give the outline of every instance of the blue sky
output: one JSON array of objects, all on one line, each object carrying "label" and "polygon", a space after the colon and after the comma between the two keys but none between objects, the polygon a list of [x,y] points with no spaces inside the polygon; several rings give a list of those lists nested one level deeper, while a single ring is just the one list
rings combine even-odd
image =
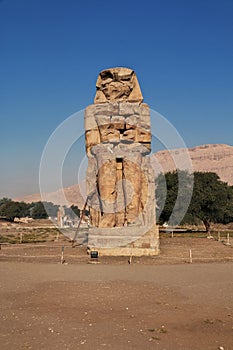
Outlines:
[{"label": "blue sky", "polygon": [[[56,127],[70,115],[92,103],[95,92],[95,84],[99,71],[105,68],[117,66],[124,66],[133,68],[138,76],[145,102],[168,119],[179,132],[188,147],[209,143],[222,143],[232,145],[233,113],[233,0],[155,0],[133,1],[121,0],[117,1],[33,0],[1,0],[0,5],[0,41],[1,45],[0,68],[1,83],[0,92],[1,135],[0,140],[1,171],[0,176],[0,197],[4,196],[13,197],[38,192],[38,168],[43,149],[49,137]],[[76,160],[75,151],[68,161],[66,185],[74,183],[72,173]],[[80,141],[78,145],[77,164],[84,153],[84,146]]]}]

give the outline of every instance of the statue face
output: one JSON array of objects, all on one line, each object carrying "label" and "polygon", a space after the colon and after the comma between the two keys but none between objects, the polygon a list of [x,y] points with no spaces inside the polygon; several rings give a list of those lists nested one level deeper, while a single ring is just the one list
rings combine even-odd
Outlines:
[{"label": "statue face", "polygon": [[100,74],[100,76],[102,80],[100,85],[100,89],[104,94],[107,100],[126,99],[130,94],[133,89],[133,84],[132,79],[133,71],[130,72],[130,74],[119,74],[120,72],[108,70]]},{"label": "statue face", "polygon": [[122,82],[112,81],[112,82],[103,86],[102,90],[107,100],[125,99],[129,96],[132,90],[132,88],[129,83],[128,85],[126,82],[126,84]]},{"label": "statue face", "polygon": [[[134,71],[128,68],[113,68],[102,71],[99,75],[96,86],[97,88],[95,103],[110,101],[125,100],[129,100],[134,93],[133,99],[137,100],[141,102],[142,98],[139,86]],[[134,96],[136,91],[136,97]]]}]

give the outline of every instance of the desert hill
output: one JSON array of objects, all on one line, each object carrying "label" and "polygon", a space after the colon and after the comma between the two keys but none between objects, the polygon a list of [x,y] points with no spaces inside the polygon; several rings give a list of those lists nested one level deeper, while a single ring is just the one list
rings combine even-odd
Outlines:
[{"label": "desert hill", "polygon": [[[208,145],[203,145],[188,149],[189,154],[192,163],[193,171],[214,172],[218,174],[221,180],[233,186],[233,146],[221,144],[210,144]],[[53,192],[45,194],[46,200],[58,204],[65,204],[62,194],[64,190],[65,197],[69,205],[75,204],[82,208],[85,198],[85,190],[83,190],[83,184],[79,185],[78,184]],[[185,168],[185,164],[182,163],[183,156],[186,150],[182,149],[170,150],[172,151],[164,150],[158,152],[152,157],[155,170],[157,174],[161,171],[166,172],[175,170],[176,166],[173,159],[173,155],[179,160],[178,164],[182,164],[183,169]],[[18,200],[28,202],[35,202],[41,200],[41,194],[33,194],[31,195],[15,199]]]},{"label": "desert hill", "polygon": [[[233,185],[233,146],[226,145],[222,144],[209,144],[187,149],[189,153],[192,163],[193,171],[210,172],[214,172],[218,174],[221,180],[228,183],[229,185]],[[162,168],[164,173],[175,170],[176,168],[172,156],[174,155],[181,160],[179,163],[182,164],[182,154],[187,151],[183,149],[175,149],[177,150],[168,151],[166,150],[160,151],[155,154],[155,158]]]},{"label": "desert hill", "polygon": [[[73,204],[77,205],[80,208],[82,208],[84,204],[85,200],[85,190],[83,195],[82,196],[83,191],[80,187],[79,184],[75,184],[66,188],[55,191],[54,192],[46,193],[43,195],[43,199],[42,198],[40,193],[29,195],[22,197],[16,198],[13,200],[22,201],[28,203],[40,201],[42,200],[56,204],[61,205],[67,205],[69,206]],[[65,203],[64,198],[65,196],[65,198],[68,203]],[[64,195],[63,193],[64,190]]]}]

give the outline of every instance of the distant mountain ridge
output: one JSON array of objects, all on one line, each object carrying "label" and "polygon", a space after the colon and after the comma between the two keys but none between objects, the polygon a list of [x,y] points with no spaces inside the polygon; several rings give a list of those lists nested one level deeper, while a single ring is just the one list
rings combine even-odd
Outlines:
[{"label": "distant mountain ridge", "polygon": [[[233,185],[233,146],[226,145],[222,144],[208,144],[206,145],[198,146],[193,148],[189,148],[188,150],[192,163],[193,171],[210,172],[214,172],[218,174],[221,180],[228,183],[229,185]],[[186,150],[180,149],[170,151],[166,150],[160,151],[155,154],[156,159],[162,167],[164,172],[172,171],[176,169],[172,156],[174,154],[179,155],[182,159],[182,152],[186,152]]]},{"label": "distant mountain ridge", "polygon": [[[66,188],[57,190],[57,191],[52,192],[48,193],[45,193],[42,198],[41,194],[39,193],[34,194],[16,198],[13,200],[19,201],[23,201],[27,203],[35,202],[43,200],[44,201],[51,202],[55,204],[62,205],[66,205],[70,206],[73,204],[77,205],[80,208],[82,208],[84,204],[85,200],[85,190],[81,190],[79,184],[75,184]],[[65,203],[64,196],[65,198],[68,203]]]},{"label": "distant mountain ridge", "polygon": [[[229,185],[233,185],[233,146],[221,144],[209,144],[187,149],[188,150],[192,163],[193,171],[210,172],[214,172],[218,174],[221,180],[228,183]],[[46,200],[60,205],[66,204],[64,201],[63,190],[66,199],[69,205],[75,204],[81,208],[83,206],[85,199],[85,191],[83,188],[83,184],[77,184],[72,186],[49,193],[45,194]],[[157,174],[162,171],[165,173],[169,171],[177,170],[172,156],[174,155],[182,160],[182,154],[188,151],[185,149],[176,149],[174,150],[162,150],[153,155],[152,159],[155,166],[155,171]],[[35,202],[41,200],[41,194],[32,194],[24,197],[16,198],[14,199],[26,202]]]}]

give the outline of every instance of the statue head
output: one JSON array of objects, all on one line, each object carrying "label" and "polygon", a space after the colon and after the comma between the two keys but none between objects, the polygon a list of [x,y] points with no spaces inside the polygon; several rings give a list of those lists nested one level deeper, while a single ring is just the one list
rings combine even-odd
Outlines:
[{"label": "statue head", "polygon": [[96,89],[97,89],[95,98],[94,102],[97,104],[100,103],[119,101],[137,102],[142,103],[143,99],[138,81],[135,73],[132,69],[126,68],[111,68],[104,70],[99,74],[96,85]]}]

